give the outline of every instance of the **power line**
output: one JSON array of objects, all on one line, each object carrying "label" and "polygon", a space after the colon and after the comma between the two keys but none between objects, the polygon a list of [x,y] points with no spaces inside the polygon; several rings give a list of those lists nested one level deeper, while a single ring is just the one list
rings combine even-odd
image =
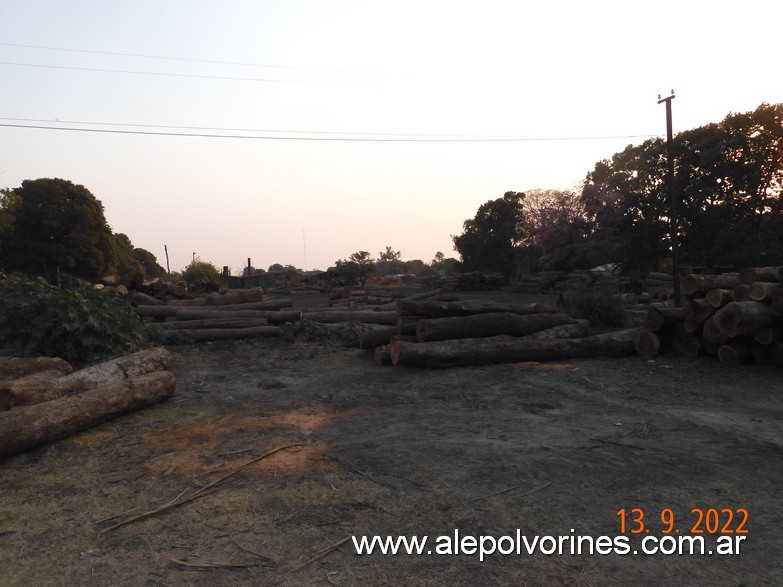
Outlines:
[{"label": "power line", "polygon": [[330,83],[311,80],[290,80],[263,78],[256,78],[224,76],[185,74],[128,70],[93,68],[36,64],[11,62],[0,62],[0,65],[39,68],[82,71],[106,73],[112,73],[159,76],[185,78],[210,79],[223,80],[284,83],[301,84],[319,84]]},{"label": "power line", "polygon": [[166,56],[117,52],[90,50],[22,44],[0,42],[0,46],[4,46],[47,50],[88,54],[104,55],[165,60],[240,66],[264,68],[287,69],[291,70],[314,71],[344,73],[356,73],[343,70],[327,69],[310,67],[292,66],[272,65],[243,62],[225,61],[209,59]]},{"label": "power line", "polygon": [[456,138],[433,137],[427,138],[412,136],[408,138],[366,137],[356,137],[334,136],[329,137],[299,136],[242,135],[178,132],[170,132],[72,127],[0,123],[0,127],[13,128],[113,134],[152,136],[164,136],[202,138],[240,139],[261,140],[315,141],[328,142],[399,142],[416,143],[439,142],[462,143],[521,142],[538,142],[602,140],[637,138],[651,138],[659,135],[631,135],[580,137],[514,137]]}]

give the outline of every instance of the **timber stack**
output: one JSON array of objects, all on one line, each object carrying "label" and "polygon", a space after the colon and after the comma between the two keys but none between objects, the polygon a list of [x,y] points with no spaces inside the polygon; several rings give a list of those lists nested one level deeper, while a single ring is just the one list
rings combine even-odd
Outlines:
[{"label": "timber stack", "polygon": [[512,362],[557,360],[605,356],[623,356],[633,353],[632,329],[588,337],[589,325],[586,320],[577,320],[547,304],[502,303],[478,300],[441,301],[404,299],[396,302],[396,323],[364,334],[361,338],[361,348],[373,349],[378,365],[404,365],[426,367],[448,367],[466,365]]},{"label": "timber stack", "polygon": [[173,395],[175,388],[171,354],[165,348],[152,348],[76,371],[65,360],[50,358],[13,358],[0,360],[0,458],[17,454],[97,425],[110,418],[160,402]]},{"label": "timber stack", "polygon": [[738,273],[713,274],[687,274],[680,279],[680,288],[684,299],[681,307],[651,307],[644,323],[634,335],[635,348],[642,358],[650,359],[670,349],[691,358],[704,354],[717,356],[724,363],[753,363],[783,365],[783,266],[746,268]]},{"label": "timber stack", "polygon": [[291,299],[267,299],[261,287],[244,290],[235,290],[222,293],[214,292],[182,299],[171,299],[163,300],[137,291],[129,295],[137,313],[148,323],[148,328],[155,338],[168,343],[210,341],[214,340],[280,336],[280,324],[299,320],[300,312],[291,310],[292,304]]}]

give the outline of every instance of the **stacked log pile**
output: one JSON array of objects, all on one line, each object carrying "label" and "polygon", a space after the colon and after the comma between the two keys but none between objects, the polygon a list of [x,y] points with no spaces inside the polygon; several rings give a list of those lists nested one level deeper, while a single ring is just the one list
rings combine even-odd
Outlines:
[{"label": "stacked log pile", "polygon": [[158,338],[165,341],[180,340],[198,342],[225,339],[234,339],[280,335],[279,325],[298,320],[301,313],[291,310],[292,303],[290,299],[266,299],[262,287],[245,290],[236,290],[221,294],[213,293],[187,299],[162,300],[137,292],[130,296],[138,314],[148,322],[148,329]]},{"label": "stacked log pile", "polygon": [[753,362],[783,365],[783,266],[746,268],[740,272],[716,275],[706,274],[688,274],[681,277],[680,288],[686,299],[680,308],[668,307],[651,308],[643,325],[637,331],[634,337],[635,348],[642,357],[650,359],[669,349],[694,358],[701,354],[716,355],[723,363],[738,363]]},{"label": "stacked log pile", "polygon": [[380,365],[391,364],[430,367],[447,367],[463,365],[529,361],[539,361],[604,356],[621,356],[633,353],[633,329],[596,336],[586,336],[589,329],[587,321],[574,319],[545,304],[504,304],[495,302],[463,300],[454,302],[402,300],[396,303],[396,325],[369,333],[362,338],[362,348],[374,348],[376,362]]},{"label": "stacked log pile", "polygon": [[170,353],[162,348],[153,348],[76,371],[67,363],[59,359],[8,359],[0,361],[0,457],[10,456],[94,426],[110,418],[157,403],[173,395],[175,387],[175,378],[171,372],[172,358]]}]

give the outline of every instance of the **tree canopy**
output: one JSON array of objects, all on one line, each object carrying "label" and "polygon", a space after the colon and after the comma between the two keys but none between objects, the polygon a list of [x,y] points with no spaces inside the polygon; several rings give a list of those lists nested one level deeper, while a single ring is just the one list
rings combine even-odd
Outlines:
[{"label": "tree canopy", "polygon": [[5,192],[0,202],[0,227],[1,233],[0,265],[9,270],[55,278],[58,271],[89,279],[96,279],[115,270],[115,243],[113,234],[105,219],[102,204],[83,186],[61,179],[24,180],[21,187]]},{"label": "tree canopy", "polygon": [[[681,256],[685,263],[701,265],[764,265],[783,261],[783,104],[762,104],[753,112],[729,115],[720,122],[681,132],[674,138],[675,174],[673,188],[678,201]],[[666,196],[666,145],[661,139],[651,139],[640,145],[628,147],[608,160],[599,162],[588,175],[581,196],[585,208],[603,212],[602,218],[595,217],[594,236],[613,243],[613,259],[639,266],[654,267],[670,254],[669,223],[670,206]],[[615,210],[608,210],[602,200],[614,201]]]},{"label": "tree canopy", "polygon": [[481,270],[496,271],[508,276],[514,272],[516,248],[525,243],[528,235],[524,206],[525,193],[508,191],[500,198],[491,200],[480,206],[474,218],[466,220],[463,224],[463,234],[452,236],[455,248],[461,256],[465,269],[469,271]]}]

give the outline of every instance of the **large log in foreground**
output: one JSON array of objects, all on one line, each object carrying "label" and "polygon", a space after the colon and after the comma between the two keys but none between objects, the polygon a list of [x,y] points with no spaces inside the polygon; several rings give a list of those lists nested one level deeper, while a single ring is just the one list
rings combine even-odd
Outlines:
[{"label": "large log in foreground", "polygon": [[298,310],[289,310],[285,309],[275,310],[224,310],[178,309],[174,317],[179,321],[184,321],[214,319],[220,318],[225,319],[265,319],[272,324],[281,324],[287,322],[297,322],[300,318],[301,312]]},{"label": "large log in foreground", "polygon": [[66,397],[34,405],[21,407],[0,414],[0,457],[8,457],[96,425],[105,420],[161,401],[173,395],[175,388],[175,377],[170,371],[157,371],[134,378],[97,387],[73,396]]},{"label": "large log in foreground", "polygon": [[416,327],[416,335],[419,342],[427,342],[452,339],[469,338],[480,338],[501,335],[524,336],[556,326],[567,324],[574,321],[568,314],[541,313],[522,315],[504,312],[498,312],[443,318],[422,319],[418,321]]},{"label": "large log in foreground", "polygon": [[392,341],[390,352],[393,364],[426,367],[446,367],[528,361],[542,361],[598,357],[602,356],[617,357],[629,355],[634,352],[633,335],[635,328],[588,337],[572,339],[532,340],[525,337],[500,336],[481,339],[463,339],[418,343]]},{"label": "large log in foreground", "polygon": [[170,370],[172,365],[172,354],[163,347],[156,347],[91,366],[61,377],[45,379],[30,377],[0,384],[0,392],[7,397],[8,407],[41,403],[67,395],[76,394],[98,386],[111,384],[152,372]]},{"label": "large log in foreground", "polygon": [[535,303],[526,304],[516,303],[502,303],[481,300],[449,302],[425,301],[418,301],[405,299],[397,301],[397,312],[401,315],[411,315],[436,318],[473,315],[478,314],[504,312],[522,315],[542,313],[556,313],[556,309],[550,305]]}]

